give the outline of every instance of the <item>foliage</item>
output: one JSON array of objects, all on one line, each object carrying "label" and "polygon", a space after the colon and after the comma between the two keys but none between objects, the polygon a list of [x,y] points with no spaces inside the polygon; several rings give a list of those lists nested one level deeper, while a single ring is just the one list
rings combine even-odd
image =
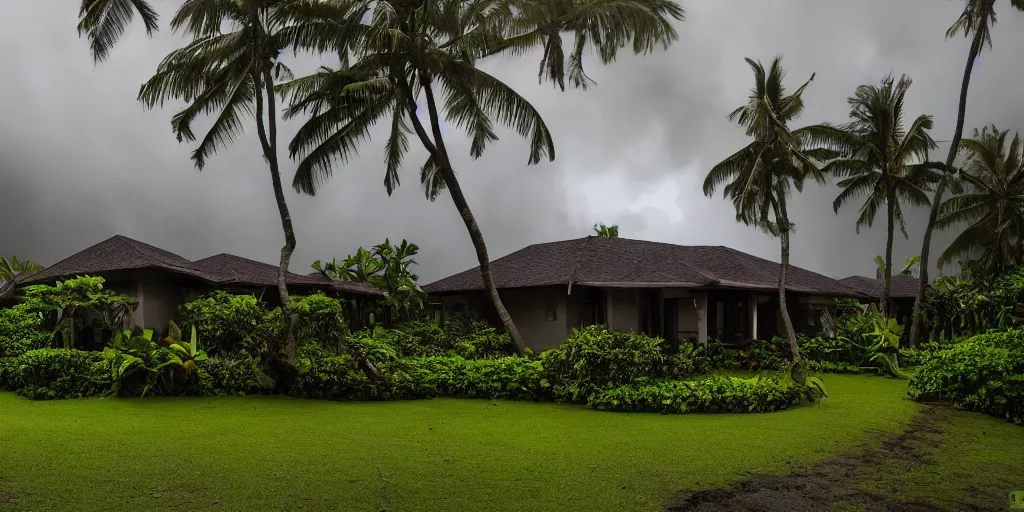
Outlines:
[{"label": "foliage", "polygon": [[1008,131],[1001,131],[994,126],[987,126],[980,130],[975,129],[973,138],[962,140],[961,147],[966,150],[968,161],[959,177],[967,187],[966,193],[952,197],[943,203],[935,226],[940,229],[967,224],[940,256],[938,262],[940,266],[955,262],[958,258],[980,254],[976,260],[989,274],[998,274],[1007,268],[1022,264],[1021,255],[1024,251],[1024,142],[1016,133],[1007,147]]},{"label": "foliage", "polygon": [[335,354],[339,353],[344,338],[348,332],[348,326],[344,316],[345,307],[341,300],[326,296],[322,291],[311,295],[290,297],[289,311],[295,318],[295,335],[300,347],[310,344],[317,345],[332,350]]},{"label": "foliage", "polygon": [[1024,331],[1012,330],[998,333],[977,335],[950,349],[939,351],[922,367],[910,382],[908,393],[913,399],[922,401],[949,400],[958,406],[1000,417],[1017,424],[1024,424]]},{"label": "foliage", "polygon": [[311,267],[331,279],[364,282],[373,285],[384,294],[383,309],[365,311],[366,325],[373,326],[380,324],[390,328],[396,321],[410,321],[424,308],[426,295],[417,283],[418,276],[411,271],[411,266],[417,264],[413,258],[418,252],[418,246],[405,240],[393,246],[387,238],[383,243],[375,246],[369,251],[360,246],[355,255],[350,255],[339,265],[336,260],[323,264],[317,260]]},{"label": "foliage", "polygon": [[960,277],[949,276],[937,278],[927,293],[921,311],[926,323],[940,330],[942,334],[957,335],[982,333],[992,329],[1006,329],[1024,326],[1024,265],[1011,268],[998,275],[991,275],[978,265],[967,265],[965,274]]},{"label": "foliage", "polygon": [[296,361],[297,375],[288,394],[298,397],[339,400],[346,400],[366,398],[371,389],[369,380],[358,369],[357,361],[348,355],[343,355],[320,359],[300,359]]},{"label": "foliage", "polygon": [[63,343],[64,348],[71,348],[72,332],[74,328],[78,313],[88,309],[97,312],[103,317],[104,324],[114,332],[128,327],[131,321],[131,316],[138,304],[137,299],[103,288],[105,280],[101,277],[80,276],[52,285],[34,285],[25,288],[25,297],[17,307],[29,312],[37,312],[51,325],[56,325],[51,336],[59,336]]},{"label": "foliage", "polygon": [[20,369],[17,357],[0,357],[0,390],[16,391],[20,386]]},{"label": "foliage", "polygon": [[450,340],[454,353],[467,359],[480,359],[509,356],[517,353],[516,346],[507,333],[495,328],[477,325],[467,333]]},{"label": "foliage", "polygon": [[184,341],[177,327],[172,321],[170,327],[171,334],[161,342],[152,340],[153,330],[134,331],[125,331],[116,335],[112,348],[106,350],[110,360],[110,373],[114,383],[110,392],[124,395],[133,395],[144,396],[152,390],[165,394],[184,394],[194,389],[197,384],[199,364],[207,360],[207,354],[199,348],[199,342],[195,326],[191,328],[190,342]]},{"label": "foliage", "polygon": [[42,266],[29,260],[23,261],[19,261],[16,256],[12,256],[10,260],[6,259],[4,256],[0,256],[0,302],[13,296],[16,285],[26,277],[43,269]]},{"label": "foliage", "polygon": [[158,28],[158,13],[147,0],[82,0],[79,15],[78,34],[86,36],[89,42],[90,52],[96,62],[105,61],[114,45],[125,31],[137,13],[142,19],[147,35],[152,35]]},{"label": "foliage", "polygon": [[243,396],[259,386],[259,362],[251,357],[239,356],[227,356],[220,358],[208,358],[199,365],[196,389],[196,393],[203,396]]},{"label": "foliage", "polygon": [[593,226],[593,229],[597,236],[608,238],[618,238],[619,232],[618,225],[606,225],[603,223],[598,223]]},{"label": "foliage", "polygon": [[761,377],[746,379],[727,377],[712,377],[691,381],[659,381],[647,384],[632,385],[628,384],[601,391],[591,396],[587,402],[588,407],[609,411],[675,413],[698,412],[769,412],[785,409],[800,402],[803,393],[800,386],[788,379]]},{"label": "foliage", "polygon": [[273,345],[274,340],[279,339],[283,330],[283,320],[279,309],[268,311],[265,304],[252,295],[236,295],[221,291],[214,292],[182,305],[179,309],[183,327],[187,332],[194,327],[211,355],[219,355],[237,353],[259,358],[266,354],[269,347]]},{"label": "foliage", "polygon": [[51,333],[43,328],[42,315],[36,312],[30,312],[20,306],[0,309],[0,357],[16,357],[29,350],[44,348],[48,343],[51,337]]},{"label": "foliage", "polygon": [[608,389],[642,380],[663,377],[669,369],[666,358],[662,351],[662,340],[631,332],[625,333],[610,330],[603,326],[589,326],[575,330],[561,346],[541,353],[541,360],[558,399],[584,403],[591,394],[603,389]]},{"label": "foliage", "polygon": [[113,384],[109,370],[109,354],[101,352],[90,352],[67,349],[38,349],[26,352],[17,358],[19,394],[35,400],[62,399],[98,396],[107,392]]},{"label": "foliage", "polygon": [[406,359],[391,368],[390,376],[393,398],[427,398],[441,396],[476,398],[501,398],[534,400],[544,396],[549,385],[543,377],[545,370],[539,361],[516,356],[510,356],[492,359],[469,360],[457,356],[453,357],[434,357]]},{"label": "foliage", "polygon": [[755,369],[770,369],[777,370],[785,368],[792,358],[787,339],[775,336],[770,341],[756,340],[749,343],[738,353],[744,368]]}]

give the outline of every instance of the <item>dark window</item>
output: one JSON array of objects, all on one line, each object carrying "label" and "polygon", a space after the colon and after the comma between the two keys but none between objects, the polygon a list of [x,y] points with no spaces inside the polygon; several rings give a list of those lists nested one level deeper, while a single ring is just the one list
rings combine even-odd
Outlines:
[{"label": "dark window", "polygon": [[548,321],[553,321],[557,320],[557,304],[554,298],[549,296],[546,302],[546,315]]}]

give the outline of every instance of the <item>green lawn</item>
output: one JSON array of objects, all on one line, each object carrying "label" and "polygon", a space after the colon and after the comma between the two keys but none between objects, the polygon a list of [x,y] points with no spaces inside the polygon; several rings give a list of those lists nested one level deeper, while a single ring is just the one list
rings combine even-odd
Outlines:
[{"label": "green lawn", "polygon": [[[657,510],[680,489],[718,486],[742,478],[744,473],[779,473],[855,447],[874,435],[900,430],[921,406],[905,398],[905,382],[876,377],[831,375],[824,380],[832,397],[821,403],[772,414],[678,415],[604,413],[573,406],[546,403],[445,399],[422,401],[344,403],[271,397],[218,398],[92,399],[34,403],[10,393],[0,393],[0,510],[455,510]],[[992,422],[993,432],[1016,428]]]}]

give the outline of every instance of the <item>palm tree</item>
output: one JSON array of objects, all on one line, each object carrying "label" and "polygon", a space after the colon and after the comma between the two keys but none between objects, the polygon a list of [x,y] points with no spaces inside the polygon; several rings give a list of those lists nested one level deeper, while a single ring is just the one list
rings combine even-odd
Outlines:
[{"label": "palm tree", "polygon": [[907,128],[903,119],[905,96],[912,82],[905,74],[896,83],[892,76],[885,77],[879,85],[860,85],[848,100],[852,121],[841,127],[818,127],[815,133],[841,151],[842,156],[828,163],[822,171],[843,178],[838,184],[842,190],[832,203],[835,212],[852,199],[865,197],[856,224],[857,233],[864,226],[871,227],[880,208],[886,207],[887,233],[883,275],[884,285],[881,306],[882,313],[888,317],[890,302],[894,232],[897,222],[903,236],[907,238],[901,201],[912,206],[929,205],[927,187],[939,179],[927,161],[928,151],[937,146],[928,133],[933,126],[932,118],[927,115],[918,116]]},{"label": "palm tree", "polygon": [[141,17],[148,36],[158,29],[158,15],[154,8],[145,0],[82,0],[79,15],[79,23],[77,29],[80,36],[85,34],[90,44],[90,51],[95,61],[99,62],[107,58],[112,47],[122,35],[137,13]]},{"label": "palm tree", "polygon": [[986,270],[995,274],[1010,266],[1020,264],[1024,248],[1024,143],[1017,133],[1006,147],[1009,131],[1002,131],[993,126],[974,131],[973,138],[961,141],[968,158],[964,171],[960,176],[968,188],[966,193],[951,198],[944,203],[936,227],[940,229],[962,223],[968,225],[939,257],[939,266],[951,263],[976,251],[981,251],[980,262]]},{"label": "palm tree", "polygon": [[4,256],[0,256],[0,301],[4,301],[13,297],[15,288],[20,281],[30,275],[43,269],[42,266],[30,260],[20,261],[13,255],[9,261]]},{"label": "palm tree", "polygon": [[[310,118],[299,130],[289,146],[292,157],[302,156],[292,185],[301,192],[314,195],[322,182],[330,176],[336,160],[346,161],[354,155],[359,141],[368,136],[369,128],[381,119],[389,119],[390,132],[386,150],[385,186],[389,194],[400,184],[398,172],[409,146],[408,135],[411,130],[430,155],[421,168],[421,182],[430,201],[447,188],[467,228],[479,261],[483,285],[503,324],[522,353],[526,345],[499,296],[492,277],[484,238],[454,171],[441,128],[442,111],[448,124],[467,131],[472,140],[470,154],[476,159],[498,137],[494,130],[495,120],[526,138],[530,144],[528,164],[535,164],[545,157],[554,160],[554,146],[549,130],[536,109],[513,89],[475,66],[475,58],[484,54],[483,42],[498,37],[496,17],[504,16],[500,9],[490,9],[491,1],[446,0],[439,2],[387,2],[324,3],[316,5],[316,11],[302,11],[303,22],[294,24],[306,28],[303,36],[293,38],[295,47],[339,53],[354,47],[354,64],[337,69],[323,68],[317,73],[282,86],[282,90],[291,100],[285,117],[308,114]],[[417,114],[420,99],[425,100],[427,117],[425,121]],[[350,20],[342,31],[334,20]],[[364,20],[358,28],[350,26],[352,20]],[[354,34],[361,38],[356,45],[351,41]]]},{"label": "palm tree", "polygon": [[781,260],[778,287],[780,307],[795,366],[792,377],[802,384],[807,376],[786,301],[786,283],[790,254],[790,235],[794,226],[788,217],[787,200],[792,188],[801,191],[806,178],[810,177],[820,182],[825,181],[816,162],[833,158],[834,152],[824,148],[808,148],[812,138],[808,128],[790,131],[789,122],[799,117],[803,109],[802,92],[813,79],[814,75],[792,94],[787,94],[783,84],[784,73],[780,57],[775,57],[768,72],[760,62],[746,59],[755,74],[755,85],[750,94],[748,103],[736,109],[729,115],[730,119],[746,129],[746,134],[753,138],[752,142],[713,167],[706,177],[703,187],[705,195],[712,197],[717,187],[727,182],[723,190],[724,196],[732,201],[735,208],[737,221],[760,228],[781,240]]},{"label": "palm tree", "polygon": [[[539,81],[550,80],[564,90],[567,69],[570,82],[576,87],[585,89],[594,82],[584,72],[583,53],[589,48],[595,49],[604,65],[614,61],[619,49],[631,44],[635,54],[645,54],[653,51],[658,47],[666,48],[679,37],[671,20],[683,20],[684,9],[674,0],[622,0],[612,1],[590,0],[505,0],[503,7],[509,10],[507,38],[491,48],[488,54],[510,51],[516,54],[523,54],[536,49],[543,49],[538,74]],[[574,36],[573,48],[566,61],[562,36],[569,32]]]},{"label": "palm tree", "polygon": [[[915,301],[913,320],[909,338],[912,346],[918,344],[921,333],[921,318],[919,313],[928,283],[928,262],[931,238],[938,216],[943,196],[962,138],[968,91],[973,67],[980,52],[986,45],[991,48],[992,44],[990,28],[996,23],[995,0],[966,0],[964,10],[959,18],[946,32],[947,39],[962,32],[965,37],[973,37],[963,75],[958,108],[958,115],[953,137],[947,157],[943,174],[936,188],[920,254],[922,260],[919,289]],[[1011,6],[1019,10],[1024,10],[1024,0],[1010,0]]]},{"label": "palm tree", "polygon": [[[282,308],[288,318],[288,293],[285,277],[296,241],[280,175],[277,153],[277,109],[274,88],[275,79],[290,78],[288,69],[275,61],[284,47],[276,32],[283,26],[277,8],[284,3],[279,0],[187,0],[171,21],[172,30],[182,30],[194,39],[188,45],[171,53],[159,64],[156,74],[141,87],[138,99],[149,109],[172,99],[183,99],[189,104],[172,118],[172,128],[179,141],[195,142],[197,138],[191,126],[200,115],[211,115],[214,120],[191,156],[197,169],[202,170],[210,157],[242,135],[244,118],[254,118],[263,154],[268,165],[285,238],[279,265],[278,287]],[[289,361],[294,360],[296,345],[289,327],[285,354]]]},{"label": "palm tree", "polygon": [[612,238],[617,238],[619,234],[618,231],[618,225],[613,225],[609,226],[602,223],[593,225],[593,229],[596,234],[601,237]]}]

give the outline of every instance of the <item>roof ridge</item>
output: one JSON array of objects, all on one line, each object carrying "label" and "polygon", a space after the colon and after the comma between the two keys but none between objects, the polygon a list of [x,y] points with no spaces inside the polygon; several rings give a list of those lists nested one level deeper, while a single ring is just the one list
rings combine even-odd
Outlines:
[{"label": "roof ridge", "polygon": [[591,242],[593,235],[588,235],[583,243],[578,250],[578,254],[573,269],[568,278],[568,289],[571,290],[572,283],[573,283],[577,274],[584,255]]}]

